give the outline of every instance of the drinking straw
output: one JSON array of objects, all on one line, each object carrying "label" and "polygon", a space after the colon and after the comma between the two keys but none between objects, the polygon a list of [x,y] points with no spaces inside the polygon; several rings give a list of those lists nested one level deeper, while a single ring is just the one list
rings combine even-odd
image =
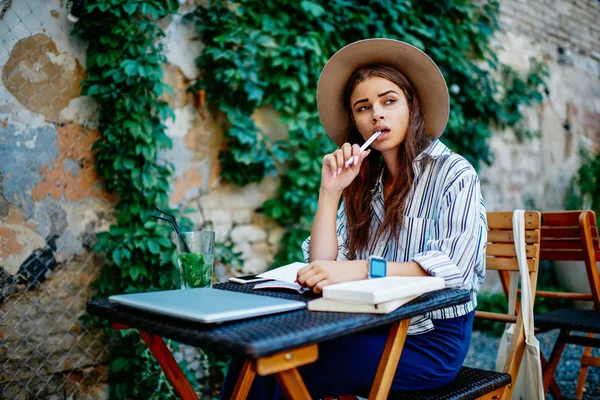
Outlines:
[{"label": "drinking straw", "polygon": [[160,209],[161,208],[156,208],[156,210],[166,215],[171,218],[167,218],[152,214],[151,217],[152,217],[166,221],[171,223],[184,245],[185,249],[188,253],[191,252],[185,239],[177,223],[175,216],[167,212]]}]

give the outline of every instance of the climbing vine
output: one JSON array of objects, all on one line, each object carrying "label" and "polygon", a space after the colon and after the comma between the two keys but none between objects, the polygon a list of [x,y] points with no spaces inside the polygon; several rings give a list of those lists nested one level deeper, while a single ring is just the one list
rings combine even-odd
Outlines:
[{"label": "climbing vine", "polygon": [[[94,97],[99,105],[99,125],[100,137],[94,144],[95,166],[108,191],[118,195],[117,220],[107,231],[99,233],[94,249],[104,255],[106,260],[100,278],[95,284],[99,298],[113,294],[173,288],[178,278],[174,274],[173,262],[175,249],[170,237],[171,229],[158,223],[150,216],[155,207],[168,207],[169,180],[174,167],[157,157],[158,152],[171,146],[164,123],[169,118],[174,118],[173,112],[160,96],[170,88],[162,82],[162,65],[165,61],[159,39],[164,34],[155,21],[177,9],[178,2],[166,0],[87,0],[85,10],[73,32],[87,42],[87,77],[83,83],[83,94]],[[110,394],[112,398],[164,399],[176,396],[136,331],[113,331],[107,328],[105,333],[113,344],[110,365]]]},{"label": "climbing vine", "polygon": [[[373,37],[386,37],[402,40],[421,48],[436,60],[450,88],[451,114],[443,141],[477,166],[493,162],[488,143],[492,127],[513,127],[521,138],[534,135],[520,127],[525,106],[542,100],[540,89],[547,74],[546,65],[533,61],[530,73],[523,77],[498,61],[489,40],[499,28],[497,23],[498,5],[496,1],[476,2],[467,0],[448,2],[432,0],[383,0],[364,2],[343,0],[290,2],[282,0],[263,2],[255,0],[213,1],[207,6],[197,8],[187,17],[195,23],[199,37],[206,47],[197,62],[203,75],[192,89],[205,89],[209,100],[227,115],[230,127],[226,132],[227,146],[221,153],[222,175],[225,180],[241,185],[262,180],[264,176],[275,173],[277,162],[285,163],[285,173],[281,178],[277,197],[266,202],[264,212],[287,228],[275,265],[302,259],[300,243],[308,234],[316,208],[320,176],[320,159],[334,147],[320,126],[315,99],[315,92],[320,71],[327,60],[336,50],[353,41]],[[275,108],[288,132],[289,140],[274,142],[258,129],[251,117],[256,108],[267,107]]]}]

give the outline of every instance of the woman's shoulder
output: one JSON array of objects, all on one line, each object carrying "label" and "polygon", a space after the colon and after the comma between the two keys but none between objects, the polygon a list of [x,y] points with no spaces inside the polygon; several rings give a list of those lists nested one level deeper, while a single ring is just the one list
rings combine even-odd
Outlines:
[{"label": "woman's shoulder", "polygon": [[476,171],[472,164],[465,158],[459,154],[452,151],[440,142],[440,144],[444,147],[443,151],[439,152],[436,157],[431,157],[430,161],[432,170],[437,171],[438,179],[435,179],[439,182],[442,181],[446,188],[457,182],[467,179],[479,179]]}]

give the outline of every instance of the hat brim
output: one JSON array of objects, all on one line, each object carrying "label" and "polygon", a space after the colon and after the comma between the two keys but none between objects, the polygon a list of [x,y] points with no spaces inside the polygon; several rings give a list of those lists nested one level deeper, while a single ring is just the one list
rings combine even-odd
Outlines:
[{"label": "hat brim", "polygon": [[419,99],[424,117],[426,135],[434,139],[441,136],[446,126],[449,116],[449,95],[445,80],[440,70],[430,57],[417,48],[404,42],[391,39],[367,39],[352,43],[342,48],[332,56],[323,69],[320,76],[317,89],[317,107],[322,124],[330,138],[339,145],[347,133],[349,116],[343,103],[343,92],[346,84],[351,75],[356,69],[369,64],[386,64],[396,68],[406,77],[415,90]]}]

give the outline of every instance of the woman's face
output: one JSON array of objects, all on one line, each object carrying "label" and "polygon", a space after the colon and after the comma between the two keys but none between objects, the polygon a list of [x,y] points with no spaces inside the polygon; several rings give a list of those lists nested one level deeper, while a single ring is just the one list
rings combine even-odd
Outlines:
[{"label": "woman's face", "polygon": [[350,98],[350,104],[355,125],[362,136],[366,140],[376,131],[383,130],[382,134],[375,140],[371,146],[382,153],[388,150],[396,148],[405,140],[409,122],[409,109],[405,95],[398,85],[384,78],[378,77],[371,77],[357,84]]}]

